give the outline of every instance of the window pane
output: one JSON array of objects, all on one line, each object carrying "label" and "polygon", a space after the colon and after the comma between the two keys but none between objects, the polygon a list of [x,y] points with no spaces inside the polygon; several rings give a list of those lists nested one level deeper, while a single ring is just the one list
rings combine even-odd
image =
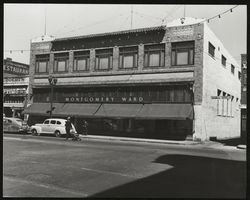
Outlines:
[{"label": "window pane", "polygon": [[82,60],[77,60],[77,70],[86,70],[87,62],[87,60],[85,59],[80,59]]},{"label": "window pane", "polygon": [[109,65],[109,58],[107,57],[102,57],[104,58],[99,58],[99,69],[108,69]]},{"label": "window pane", "polygon": [[57,70],[58,72],[62,71],[66,71],[66,61],[64,60],[62,61],[58,61],[57,64],[57,68],[58,66]]},{"label": "window pane", "polygon": [[144,56],[144,66],[146,66],[147,68],[148,64],[148,53],[145,53]]},{"label": "window pane", "polygon": [[194,64],[193,58],[194,59],[193,55],[194,57],[193,53],[193,49],[190,49],[189,52],[189,62],[190,60],[189,64]]},{"label": "window pane", "polygon": [[163,51],[161,51],[161,56],[160,57],[161,61],[160,66],[164,66],[165,60],[165,52]]},{"label": "window pane", "polygon": [[174,102],[174,90],[170,90],[169,93],[169,100],[170,102]]},{"label": "window pane", "polygon": [[209,54],[214,57],[215,49],[215,48],[209,41]]},{"label": "window pane", "polygon": [[155,54],[150,54],[149,59],[149,66],[159,66],[159,62],[160,58],[159,54],[153,53]]},{"label": "window pane", "polygon": [[133,66],[133,56],[131,55],[129,56],[124,56],[123,59],[123,67],[126,68],[132,68]]},{"label": "window pane", "polygon": [[39,62],[38,65],[38,72],[47,72],[47,68],[46,70],[47,66],[47,62]]},{"label": "window pane", "polygon": [[172,50],[172,65],[176,65],[175,59],[175,55],[176,55],[174,50],[173,52]]},{"label": "window pane", "polygon": [[183,99],[184,95],[183,90],[178,90],[180,89],[176,90],[175,91],[175,101],[178,102],[183,102],[183,101],[184,97]]},{"label": "window pane", "polygon": [[188,64],[188,52],[177,52],[177,65],[184,65]]}]

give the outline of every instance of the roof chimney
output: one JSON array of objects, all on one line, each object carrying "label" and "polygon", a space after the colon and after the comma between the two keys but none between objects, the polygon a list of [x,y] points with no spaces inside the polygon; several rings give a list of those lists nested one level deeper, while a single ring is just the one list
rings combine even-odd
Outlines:
[{"label": "roof chimney", "polygon": [[12,61],[12,58],[7,57],[6,60]]}]

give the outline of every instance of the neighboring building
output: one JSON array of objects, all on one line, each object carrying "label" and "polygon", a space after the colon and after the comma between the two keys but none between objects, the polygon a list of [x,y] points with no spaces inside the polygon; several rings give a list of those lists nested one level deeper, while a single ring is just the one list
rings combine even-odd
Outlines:
[{"label": "neighboring building", "polygon": [[30,68],[30,82],[31,106],[24,111],[30,115],[30,124],[37,122],[49,117],[50,105],[50,86],[48,80],[50,74],[58,79],[53,94],[53,117],[62,117],[73,116],[77,127],[84,118],[89,122],[89,134],[94,134],[169,139],[180,139],[191,138],[195,140],[202,140],[238,137],[240,133],[240,111],[241,85],[238,76],[240,69],[237,63],[210,29],[204,20],[186,18],[183,25],[179,19],[165,26],[138,29],[107,33],[64,38],[32,41],[31,45]]},{"label": "neighboring building", "polygon": [[6,117],[23,117],[22,112],[26,106],[27,102],[28,91],[29,81],[29,65],[13,61],[12,60],[11,58],[7,58],[3,60],[3,75],[4,81],[3,79],[4,106],[4,113]]},{"label": "neighboring building", "polygon": [[241,89],[241,136],[244,138],[246,138],[247,130],[247,55],[245,54],[241,54]]}]

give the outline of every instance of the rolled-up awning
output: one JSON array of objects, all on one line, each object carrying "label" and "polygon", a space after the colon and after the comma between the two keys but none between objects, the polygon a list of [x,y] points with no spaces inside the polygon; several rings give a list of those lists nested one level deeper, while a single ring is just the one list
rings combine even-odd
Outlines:
[{"label": "rolled-up awning", "polygon": [[56,114],[56,115],[61,116],[78,116],[89,117],[93,117],[93,115],[97,110],[100,106],[100,104],[85,104],[69,103],[65,103]]},{"label": "rolled-up awning", "polygon": [[[44,116],[48,115],[49,117],[50,105],[51,107],[50,103],[34,103],[32,104],[28,107],[24,109],[23,114],[27,114],[40,115]],[[63,105],[63,103],[53,103],[53,105],[52,105],[54,108],[52,113],[54,114],[52,115],[56,115],[56,113],[60,110]]]},{"label": "rolled-up awning", "polygon": [[136,118],[141,119],[161,119],[180,120],[193,119],[193,106],[190,104],[145,104],[138,114]]},{"label": "rolled-up awning", "polygon": [[139,112],[143,105],[141,104],[102,104],[101,106],[95,114],[94,116],[99,117],[108,117],[125,118],[132,118],[136,117],[137,113]]}]

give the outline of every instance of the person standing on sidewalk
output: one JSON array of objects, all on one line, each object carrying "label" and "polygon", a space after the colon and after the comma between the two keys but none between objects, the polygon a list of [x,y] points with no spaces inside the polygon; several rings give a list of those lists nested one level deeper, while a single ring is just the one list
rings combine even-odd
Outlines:
[{"label": "person standing on sidewalk", "polygon": [[85,119],[83,122],[83,135],[88,135],[88,123]]},{"label": "person standing on sidewalk", "polygon": [[70,119],[70,117],[67,117],[67,121],[65,123],[66,137],[66,139],[67,141],[70,136],[70,131],[72,127]]}]

